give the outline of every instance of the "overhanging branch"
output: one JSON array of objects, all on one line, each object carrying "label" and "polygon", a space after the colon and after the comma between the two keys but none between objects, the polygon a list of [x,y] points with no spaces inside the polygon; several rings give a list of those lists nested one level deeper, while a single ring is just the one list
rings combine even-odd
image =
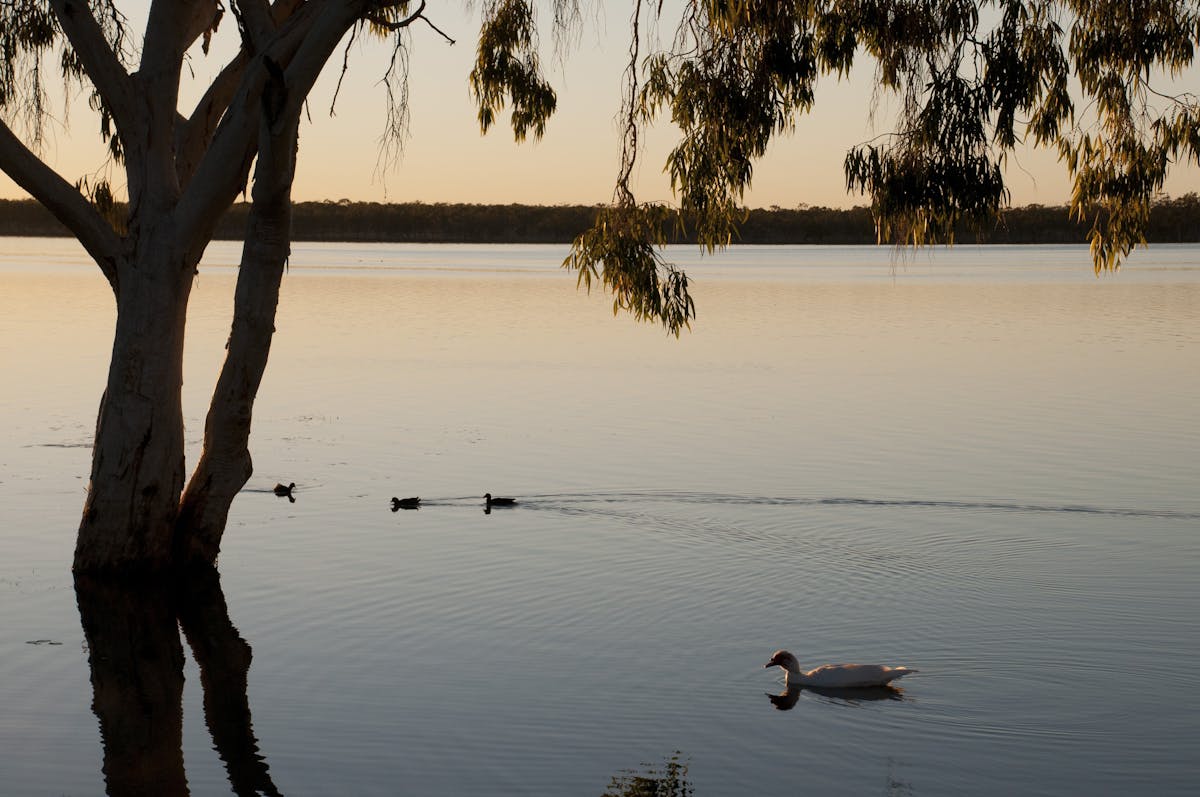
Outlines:
[{"label": "overhanging branch", "polygon": [[0,120],[0,168],[22,188],[43,205],[74,234],[100,268],[116,293],[117,287],[117,275],[116,262],[121,246],[120,238],[108,223],[80,193],[32,152],[4,123]]},{"label": "overhanging branch", "polygon": [[452,46],[456,42],[427,18],[423,13],[427,5],[426,0],[421,0],[418,9],[407,17],[396,21],[389,20],[376,13],[369,13],[365,16],[366,20],[381,28],[391,32],[395,32],[409,26],[418,19],[423,21],[432,29],[444,38]]}]

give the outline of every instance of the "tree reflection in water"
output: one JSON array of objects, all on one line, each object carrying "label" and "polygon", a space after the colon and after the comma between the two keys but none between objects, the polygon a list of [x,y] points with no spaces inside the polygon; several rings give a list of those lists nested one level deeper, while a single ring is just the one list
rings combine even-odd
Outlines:
[{"label": "tree reflection in water", "polygon": [[180,635],[181,627],[200,670],[205,718],[214,746],[225,765],[233,792],[239,795],[278,795],[253,733],[247,694],[247,677],[252,650],[231,622],[216,568],[204,567],[175,573],[170,580],[108,581],[76,576],[76,594],[89,656],[94,711],[99,721],[104,753],[103,770],[108,795],[186,795],[188,791],[182,749],[183,650]]},{"label": "tree reflection in water", "polygon": [[660,767],[644,763],[641,771],[627,770],[614,776],[602,797],[687,797],[694,794],[694,789],[687,779],[688,767],[686,763],[681,761],[682,752],[677,751]]}]

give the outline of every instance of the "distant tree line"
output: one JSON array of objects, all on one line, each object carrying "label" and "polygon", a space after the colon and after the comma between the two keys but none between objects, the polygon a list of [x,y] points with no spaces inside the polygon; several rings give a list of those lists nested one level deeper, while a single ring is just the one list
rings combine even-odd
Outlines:
[{"label": "distant tree line", "polygon": [[[564,205],[553,206],[350,202],[350,200],[296,203],[293,215],[293,241],[451,243],[568,243],[592,224],[600,206]],[[869,207],[845,209],[802,206],[791,210],[777,207],[749,210],[737,242],[748,244],[875,244],[875,228]],[[962,243],[1037,244],[1085,243],[1090,224],[1071,220],[1066,206],[1029,205],[1008,210],[980,230],[960,229],[955,238]],[[1147,240],[1153,243],[1200,243],[1200,195],[1189,193],[1180,197],[1159,199],[1152,208]],[[67,230],[40,204],[32,200],[0,200],[0,236],[69,236]],[[216,239],[241,240],[244,233],[249,203],[237,203],[224,215],[217,229]],[[676,235],[676,243],[694,242],[686,229]]]}]

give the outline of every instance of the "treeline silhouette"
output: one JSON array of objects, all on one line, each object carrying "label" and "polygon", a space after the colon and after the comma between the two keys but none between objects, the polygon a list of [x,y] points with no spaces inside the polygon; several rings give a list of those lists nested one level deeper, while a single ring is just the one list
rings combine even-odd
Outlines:
[{"label": "treeline silhouette", "polygon": [[[300,241],[447,243],[567,243],[592,224],[599,206],[563,205],[552,206],[351,202],[344,200],[296,203],[293,214],[293,240]],[[803,206],[795,209],[774,208],[750,210],[735,242],[751,244],[876,244],[875,230],[869,207],[841,209]],[[1066,206],[1032,205],[1010,209],[977,230],[963,228],[955,234],[959,243],[1060,244],[1085,242],[1089,225],[1071,220]],[[1200,195],[1189,193],[1178,198],[1163,198],[1153,204],[1146,240],[1155,243],[1200,242]],[[68,232],[39,202],[28,200],[0,200],[0,235],[67,236]],[[224,216],[217,227],[216,239],[241,240],[250,205],[238,202]],[[677,234],[674,242],[687,243],[693,241],[685,229]]]}]

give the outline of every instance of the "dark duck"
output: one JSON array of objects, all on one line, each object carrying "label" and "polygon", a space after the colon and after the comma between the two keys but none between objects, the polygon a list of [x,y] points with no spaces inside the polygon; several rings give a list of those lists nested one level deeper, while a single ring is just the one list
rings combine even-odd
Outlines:
[{"label": "dark duck", "polygon": [[504,497],[493,497],[491,493],[486,493],[484,497],[485,501],[485,512],[489,512],[494,507],[509,507],[514,506],[518,503],[514,498]]}]

